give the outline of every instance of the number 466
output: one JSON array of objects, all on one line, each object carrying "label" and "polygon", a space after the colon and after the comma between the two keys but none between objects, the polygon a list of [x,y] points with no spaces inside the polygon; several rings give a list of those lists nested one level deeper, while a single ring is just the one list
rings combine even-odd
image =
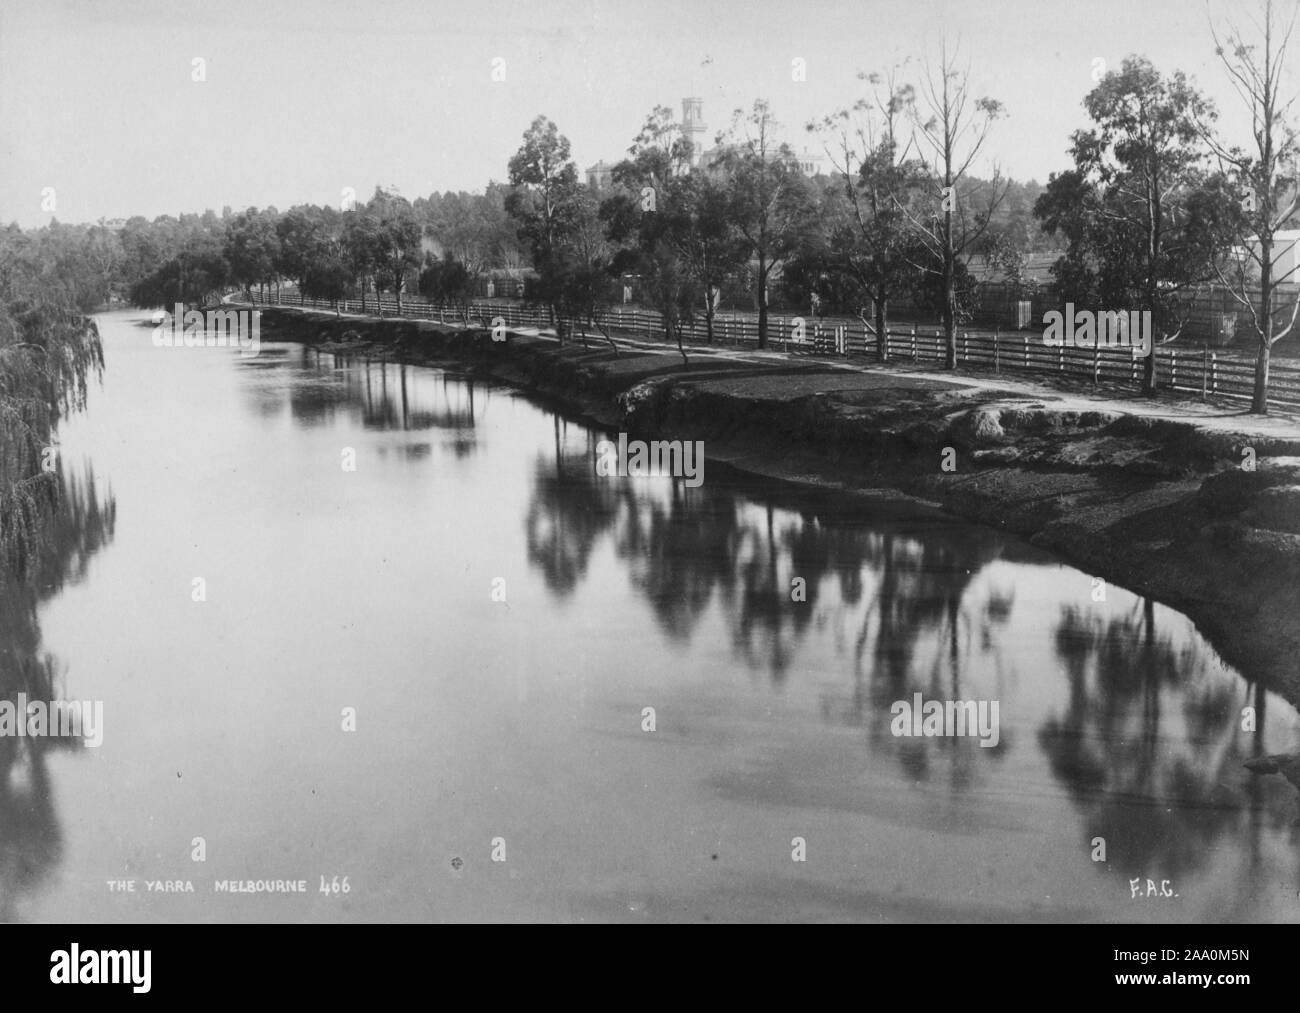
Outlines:
[{"label": "number 466", "polygon": [[322,874],[319,890],[319,892],[328,895],[341,893],[345,894],[350,892],[350,886],[348,877],[344,876],[341,883],[338,876],[334,876],[330,882],[326,882],[326,877]]}]

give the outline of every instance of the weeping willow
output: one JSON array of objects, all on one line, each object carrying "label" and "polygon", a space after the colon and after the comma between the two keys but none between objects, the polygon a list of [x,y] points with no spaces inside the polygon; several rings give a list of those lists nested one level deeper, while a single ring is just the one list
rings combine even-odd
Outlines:
[{"label": "weeping willow", "polygon": [[[90,556],[112,537],[116,510],[111,496],[101,501],[91,472],[81,481],[63,475],[53,444],[58,421],[85,408],[89,385],[103,374],[103,353],[97,326],[85,313],[96,297],[78,290],[78,277],[56,254],[55,236],[29,237],[12,229],[0,230],[0,700],[56,700],[63,695],[63,674],[57,660],[43,649],[37,618],[39,603],[58,591],[65,581],[83,576]],[[76,748],[77,739],[0,737],[0,923],[16,920],[20,898],[47,877],[60,858],[62,836],[49,787],[45,753],[51,748]]]},{"label": "weeping willow", "polygon": [[57,420],[84,408],[90,380],[103,374],[103,352],[95,321],[53,300],[0,300],[0,583],[7,579],[28,580],[35,571],[34,561],[49,544],[60,497],[52,443]]}]

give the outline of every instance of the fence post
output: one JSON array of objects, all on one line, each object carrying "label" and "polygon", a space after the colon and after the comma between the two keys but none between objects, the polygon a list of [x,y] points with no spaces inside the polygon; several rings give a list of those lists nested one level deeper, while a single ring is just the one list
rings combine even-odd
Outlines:
[{"label": "fence post", "polygon": [[994,334],[994,357],[995,373],[1000,373],[1000,328],[995,325]]},{"label": "fence post", "polygon": [[1099,383],[1101,354],[1101,346],[1100,342],[1094,341],[1094,348],[1093,373],[1093,383],[1095,387]]},{"label": "fence post", "polygon": [[1201,394],[1203,399],[1207,396],[1208,380],[1208,346],[1203,345],[1202,364],[1202,389]]},{"label": "fence post", "polygon": [[1025,368],[1027,368],[1029,364],[1029,358],[1028,354],[1029,348],[1029,338],[1027,333],[1023,335],[1023,360]]},{"label": "fence post", "polygon": [[1211,381],[1211,388],[1212,392],[1217,393],[1217,352],[1212,352],[1210,355]]},{"label": "fence post", "polygon": [[1177,350],[1172,348],[1171,349],[1171,372],[1170,387],[1173,388],[1177,386]]},{"label": "fence post", "polygon": [[911,357],[913,361],[917,361],[917,352],[916,329],[914,325],[911,329]]}]

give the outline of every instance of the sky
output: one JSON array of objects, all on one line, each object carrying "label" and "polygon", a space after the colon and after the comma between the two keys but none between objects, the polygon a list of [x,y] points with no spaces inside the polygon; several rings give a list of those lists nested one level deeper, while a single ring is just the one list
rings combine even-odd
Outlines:
[{"label": "sky", "polygon": [[[1249,123],[1214,53],[1209,24],[1250,14],[1252,1],[1138,0],[968,2],[849,0],[527,0],[374,0],[286,4],[268,0],[0,0],[0,222],[80,221],[310,202],[339,204],[350,187],[363,200],[380,184],[413,199],[436,190],[476,190],[507,176],[507,163],[535,115],[547,114],[570,140],[578,168],[621,157],[654,105],[671,105],[680,119],[682,96],[702,96],[709,141],[738,108],[764,97],[796,149],[823,150],[804,125],[861,97],[860,73],[936,55],[941,37],[958,46],[974,94],[995,97],[1006,107],[976,168],[986,174],[995,162],[1014,179],[1043,181],[1066,166],[1070,132],[1087,124],[1081,100],[1092,87],[1097,58],[1115,68],[1128,53],[1145,54],[1161,71],[1184,70],[1218,105],[1226,132],[1238,135]],[[805,80],[794,80],[793,60],[805,60]]]}]

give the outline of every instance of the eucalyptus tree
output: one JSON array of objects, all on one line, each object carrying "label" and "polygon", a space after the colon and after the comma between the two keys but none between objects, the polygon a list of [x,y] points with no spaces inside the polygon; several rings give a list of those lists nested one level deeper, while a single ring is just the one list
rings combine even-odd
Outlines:
[{"label": "eucalyptus tree", "polygon": [[879,360],[888,360],[888,307],[891,298],[914,287],[916,244],[908,208],[920,186],[922,169],[906,129],[916,102],[914,86],[901,82],[899,67],[884,73],[861,73],[858,78],[868,84],[868,94],[849,106],[808,125],[808,129],[821,134],[836,175],[842,202],[826,201],[831,214],[824,216],[828,235],[826,265],[849,282],[860,297],[858,313],[866,328],[874,332]]},{"label": "eucalyptus tree", "polygon": [[508,171],[511,190],[505,199],[505,208],[515,223],[519,237],[527,246],[539,279],[536,294],[547,307],[561,344],[565,341],[567,324],[562,309],[566,272],[571,269],[572,250],[568,245],[574,236],[579,216],[582,190],[569,141],[549,118],[538,115],[523,136],[523,143],[509,161]]},{"label": "eucalyptus tree", "polygon": [[946,39],[941,42],[938,67],[927,66],[914,100],[908,103],[916,140],[917,154],[925,176],[924,198],[906,202],[906,214],[921,255],[918,265],[942,287],[941,311],[945,337],[947,367],[956,368],[956,323],[962,308],[958,284],[962,269],[977,250],[992,217],[1005,196],[1007,185],[995,167],[990,183],[977,189],[964,185],[971,181],[971,168],[983,150],[994,123],[1005,113],[1000,101],[972,93],[968,72],[958,69],[959,46],[950,51]]},{"label": "eucalyptus tree", "polygon": [[696,292],[680,243],[690,226],[684,197],[691,158],[690,144],[672,120],[672,110],[660,105],[650,113],[624,159],[613,168],[614,192],[602,201],[599,213],[607,235],[615,250],[611,266],[619,275],[635,275],[653,307],[660,313],[666,339],[676,342],[685,359],[681,326],[692,318]]},{"label": "eucalyptus tree", "polygon": [[732,194],[728,214],[743,240],[746,255],[753,260],[758,318],[758,348],[767,348],[769,287],[774,273],[806,243],[808,233],[815,225],[815,210],[809,186],[798,167],[797,160],[788,144],[777,141],[778,124],[765,100],[756,100],[750,110],[736,109],[730,131],[718,137],[720,152],[714,166],[723,176]]},{"label": "eucalyptus tree", "polygon": [[276,268],[280,257],[280,243],[277,231],[277,215],[273,209],[266,211],[250,208],[234,217],[226,229],[224,255],[229,264],[232,279],[247,291],[256,283],[264,296],[266,285],[277,276]]},{"label": "eucalyptus tree", "polygon": [[364,212],[373,225],[368,226],[365,233],[371,245],[371,259],[377,291],[387,290],[394,292],[397,314],[402,313],[402,295],[421,263],[421,229],[409,201],[393,191],[377,187]]},{"label": "eucalyptus tree", "polygon": [[[1107,310],[1149,311],[1153,344],[1176,340],[1189,320],[1195,292],[1213,279],[1235,212],[1223,177],[1211,171],[1197,123],[1208,116],[1208,104],[1180,71],[1165,78],[1144,58],[1130,55],[1119,70],[1107,73],[1083,101],[1095,126],[1074,132],[1071,153],[1076,167],[1053,176],[1034,209],[1044,226],[1066,239],[1067,251],[1053,268],[1059,291],[1074,301],[1094,300]],[[1156,385],[1156,355],[1144,356],[1143,389],[1152,392]]]}]

